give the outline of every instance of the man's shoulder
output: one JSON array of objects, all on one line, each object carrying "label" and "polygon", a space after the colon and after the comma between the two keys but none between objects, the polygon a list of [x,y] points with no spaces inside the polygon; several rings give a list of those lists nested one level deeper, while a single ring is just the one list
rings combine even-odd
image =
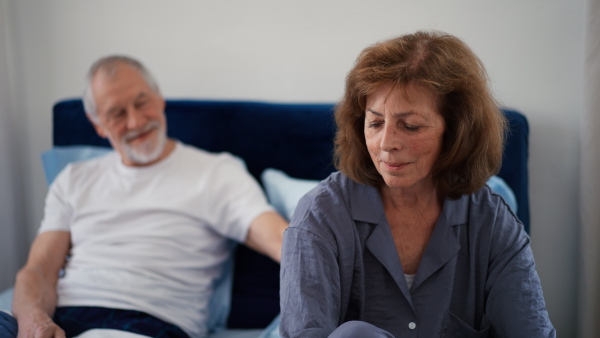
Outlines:
[{"label": "man's shoulder", "polygon": [[83,160],[76,161],[66,164],[64,171],[68,171],[72,174],[82,173],[83,174],[105,170],[108,167],[116,164],[120,159],[118,154],[114,150],[107,153],[96,157]]},{"label": "man's shoulder", "polygon": [[245,167],[244,161],[238,157],[226,152],[212,152],[190,145],[182,143],[179,143],[179,151],[180,153],[179,160],[187,163],[204,167],[218,166],[226,164],[231,164]]},{"label": "man's shoulder", "polygon": [[63,188],[71,186],[77,187],[92,182],[96,182],[103,173],[110,171],[111,166],[114,166],[120,159],[117,153],[112,151],[97,157],[81,160],[74,161],[66,164],[60,171],[52,181],[51,187],[61,186]]}]

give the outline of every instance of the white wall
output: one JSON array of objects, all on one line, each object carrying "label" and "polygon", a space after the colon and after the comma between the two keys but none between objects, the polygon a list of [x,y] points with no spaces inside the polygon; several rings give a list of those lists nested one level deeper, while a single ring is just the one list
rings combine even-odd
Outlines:
[{"label": "white wall", "polygon": [[376,41],[419,29],[441,29],[463,38],[487,65],[497,97],[503,104],[521,110],[529,119],[531,128],[530,163],[533,248],[551,317],[561,337],[573,336],[576,330],[577,240],[579,221],[577,210],[578,150],[578,125],[583,103],[583,0],[527,0],[482,1],[478,0],[376,1],[284,1],[278,0],[230,1],[88,0],[23,1],[10,0],[15,43],[16,106],[24,121],[24,133],[20,147],[22,175],[25,185],[27,221],[31,237],[40,222],[46,189],[38,155],[51,146],[51,106],[57,100],[80,95],[83,75],[93,60],[109,53],[126,53],[140,58],[156,74],[166,97],[216,98],[304,102],[334,102],[340,98],[346,73],[361,49]]},{"label": "white wall", "polygon": [[14,108],[13,101],[13,85],[11,68],[12,60],[12,53],[10,33],[10,18],[8,14],[8,3],[4,0],[0,0],[0,193],[0,291],[13,284],[16,272],[25,261],[27,249],[25,242],[27,230],[24,218],[24,212],[25,204],[22,198],[21,179],[18,174],[19,161],[22,157],[19,153],[17,138],[18,132],[22,127]]}]

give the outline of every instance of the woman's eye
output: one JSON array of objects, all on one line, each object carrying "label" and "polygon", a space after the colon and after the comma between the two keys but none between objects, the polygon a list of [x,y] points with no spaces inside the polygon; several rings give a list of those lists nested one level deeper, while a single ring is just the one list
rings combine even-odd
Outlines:
[{"label": "woman's eye", "polygon": [[420,130],[421,127],[420,126],[404,125],[404,128],[409,131],[416,131]]},{"label": "woman's eye", "polygon": [[371,122],[367,124],[368,128],[376,128],[381,126],[383,124],[380,122]]}]

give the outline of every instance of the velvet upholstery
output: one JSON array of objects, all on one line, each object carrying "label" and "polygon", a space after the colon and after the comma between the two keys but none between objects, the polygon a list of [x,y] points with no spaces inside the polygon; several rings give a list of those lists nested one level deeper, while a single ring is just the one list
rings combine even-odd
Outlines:
[{"label": "velvet upholstery", "polygon": [[[308,179],[323,179],[335,170],[332,164],[333,138],[335,127],[333,116],[334,104],[300,104],[224,101],[180,100],[167,100],[166,111],[168,135],[183,142],[212,152],[227,151],[242,158],[253,176],[260,182],[260,175],[265,168],[280,169],[292,177]],[[279,266],[266,257],[256,253],[241,245],[236,252],[232,302],[228,324],[229,328],[249,328],[266,327],[279,312]],[[519,217],[529,231],[528,173],[527,166],[529,129],[525,116],[516,111],[504,110],[509,122],[510,129],[506,143],[502,169],[499,174],[513,190],[517,199]],[[108,142],[98,136],[85,116],[81,99],[72,99],[56,103],[53,112],[53,146],[85,145],[110,146]]]}]

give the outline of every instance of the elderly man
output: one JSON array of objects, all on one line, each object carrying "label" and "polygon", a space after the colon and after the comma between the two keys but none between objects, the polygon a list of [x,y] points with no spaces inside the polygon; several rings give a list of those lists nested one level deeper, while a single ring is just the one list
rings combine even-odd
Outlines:
[{"label": "elderly man", "polygon": [[[228,239],[237,240],[279,262],[282,234],[288,224],[267,203],[261,189],[239,160],[228,154],[212,154],[183,144],[166,136],[165,103],[152,76],[138,61],[126,57],[112,56],[97,60],[88,73],[84,101],[87,114],[99,135],[109,140],[115,151],[100,158],[69,165],[52,184],[46,200],[45,215],[25,266],[17,275],[12,313],[18,322],[19,337],[55,337],[72,336],[93,328],[110,327],[155,337],[200,337],[206,335],[206,318],[212,283],[218,277],[229,254]],[[59,279],[59,271],[64,267],[65,275]],[[65,258],[69,253],[71,257],[65,265]]]}]

